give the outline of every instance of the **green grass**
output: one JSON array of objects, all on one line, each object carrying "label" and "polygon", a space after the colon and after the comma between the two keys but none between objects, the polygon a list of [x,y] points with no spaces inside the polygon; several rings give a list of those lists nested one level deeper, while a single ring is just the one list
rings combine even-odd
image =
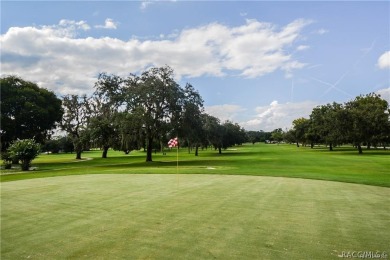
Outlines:
[{"label": "green grass", "polygon": [[297,148],[291,145],[261,145],[236,147],[219,155],[214,151],[201,151],[199,158],[180,149],[178,172],[176,166],[176,151],[170,151],[167,155],[155,154],[153,163],[145,163],[145,152],[135,152],[129,155],[111,151],[108,159],[101,159],[99,151],[86,152],[82,155],[90,160],[75,161],[73,155],[40,155],[32,165],[38,169],[27,173],[15,169],[1,172],[1,259],[287,259],[337,259],[343,252],[362,251],[390,253],[390,151],[370,150],[361,155],[349,147],[338,148],[331,153],[324,148]]},{"label": "green grass", "polygon": [[56,177],[2,183],[2,208],[1,259],[200,259],[336,259],[344,251],[390,251],[389,241],[390,225],[390,188],[344,183],[286,178],[214,175],[127,175],[105,174]]},{"label": "green grass", "polygon": [[[326,180],[390,187],[390,150],[367,150],[360,156],[355,149],[348,147],[337,148],[331,153],[325,147],[312,149],[303,147],[299,148],[292,145],[270,145],[258,144],[253,146],[249,144],[225,151],[220,155],[214,150],[200,151],[199,157],[189,154],[186,149],[181,149],[179,156],[179,174],[209,174],[269,176],[286,177]],[[165,156],[158,153],[154,155],[152,163],[145,163],[145,152],[132,152],[129,156],[119,152],[110,151],[108,159],[101,159],[101,151],[83,152],[84,158],[92,158],[92,160],[75,161],[73,154],[57,155],[41,155],[32,164],[39,169],[27,173],[23,173],[16,170],[2,172],[1,181],[8,181],[35,178],[70,175],[89,174],[167,174],[176,173],[176,151],[170,151]]]}]

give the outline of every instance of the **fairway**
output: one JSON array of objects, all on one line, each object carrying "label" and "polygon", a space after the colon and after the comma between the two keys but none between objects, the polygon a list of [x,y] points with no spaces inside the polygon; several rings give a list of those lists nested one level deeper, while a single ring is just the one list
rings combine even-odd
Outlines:
[{"label": "fairway", "polygon": [[139,174],[135,175],[111,174],[82,175],[3,182],[1,188],[1,229],[1,259],[202,259],[335,259],[344,251],[378,251],[390,253],[389,239],[390,227],[390,188],[316,180],[278,177],[176,174]]},{"label": "fairway", "polygon": [[[313,149],[306,147],[298,148],[294,145],[284,145],[246,144],[223,151],[222,155],[212,149],[201,150],[196,158],[193,153],[189,154],[186,148],[180,149],[179,156],[179,166],[178,173],[183,174],[203,174],[246,175],[285,177],[326,180],[390,187],[390,150],[377,149],[365,150],[363,155],[359,155],[353,147],[337,147],[332,153],[325,147],[317,147]],[[91,151],[82,153],[83,160],[75,160],[75,154],[64,154],[52,155],[42,154],[32,163],[36,170],[28,172],[21,172],[16,169],[11,171],[3,170],[1,176],[1,182],[8,181],[69,175],[92,174],[173,174],[177,173],[176,149],[166,151],[166,155],[159,153],[153,154],[153,162],[145,163],[145,153],[141,151],[133,151],[128,155],[118,151],[109,151],[107,160],[101,158],[101,151]]]}]

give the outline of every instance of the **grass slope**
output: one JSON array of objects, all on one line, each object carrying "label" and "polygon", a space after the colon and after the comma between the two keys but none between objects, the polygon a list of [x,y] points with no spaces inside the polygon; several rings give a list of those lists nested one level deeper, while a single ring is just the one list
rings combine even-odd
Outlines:
[{"label": "grass slope", "polygon": [[142,175],[101,174],[45,178],[1,183],[1,220],[1,259],[211,259],[335,259],[344,251],[377,251],[390,253],[389,239],[390,227],[390,188],[345,183],[286,178],[214,175]]},{"label": "grass slope", "polygon": [[[298,148],[292,145],[267,145],[261,144],[251,145],[247,144],[224,152],[220,156],[215,150],[200,151],[199,157],[189,154],[186,149],[181,149],[179,156],[179,174],[216,174],[239,175],[254,175],[288,177],[328,180],[390,187],[390,150],[367,150],[360,156],[355,149],[348,147],[336,148],[334,152],[329,152],[325,147],[312,149],[304,147]],[[117,174],[167,174],[176,173],[176,151],[169,151],[165,156],[158,153],[154,155],[152,163],[145,163],[145,152],[132,152],[129,156],[119,152],[110,151],[107,159],[100,158],[101,151],[83,152],[83,156],[92,160],[75,161],[73,154],[57,155],[41,155],[33,163],[39,170],[23,173],[16,170],[2,172],[1,181],[7,181],[57,176],[87,174],[104,174],[108,173]]]}]

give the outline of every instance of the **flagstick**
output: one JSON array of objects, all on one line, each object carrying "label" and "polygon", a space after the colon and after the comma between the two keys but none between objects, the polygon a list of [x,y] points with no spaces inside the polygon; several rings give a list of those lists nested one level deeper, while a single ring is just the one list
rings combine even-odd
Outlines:
[{"label": "flagstick", "polygon": [[177,145],[177,174],[176,172],[177,176],[177,188],[179,185],[179,145]]},{"label": "flagstick", "polygon": [[170,149],[173,147],[177,147],[177,167],[176,171],[177,181],[177,188],[179,185],[179,146],[178,137],[177,137],[173,139],[171,139],[169,140],[168,145]]}]

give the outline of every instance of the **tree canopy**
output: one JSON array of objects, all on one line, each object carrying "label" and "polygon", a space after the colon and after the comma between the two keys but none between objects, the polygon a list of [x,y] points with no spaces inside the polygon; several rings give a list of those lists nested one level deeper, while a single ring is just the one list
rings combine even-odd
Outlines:
[{"label": "tree canopy", "polygon": [[310,142],[312,147],[316,143],[321,143],[326,144],[332,151],[334,146],[350,143],[357,147],[359,153],[362,153],[362,144],[368,147],[381,145],[385,147],[390,144],[390,111],[388,102],[375,93],[371,93],[366,95],[361,95],[350,101],[343,104],[335,103],[314,107],[309,119],[300,118],[293,121],[294,128],[290,130],[290,134],[295,136],[295,142]]},{"label": "tree canopy", "polygon": [[38,87],[35,83],[27,81],[15,76],[8,76],[0,79],[1,89],[1,150],[5,151],[12,141],[19,139],[33,139],[39,142],[43,142],[51,134],[50,130],[54,129],[61,120],[63,113],[61,105],[61,100],[52,92],[46,89]]}]

